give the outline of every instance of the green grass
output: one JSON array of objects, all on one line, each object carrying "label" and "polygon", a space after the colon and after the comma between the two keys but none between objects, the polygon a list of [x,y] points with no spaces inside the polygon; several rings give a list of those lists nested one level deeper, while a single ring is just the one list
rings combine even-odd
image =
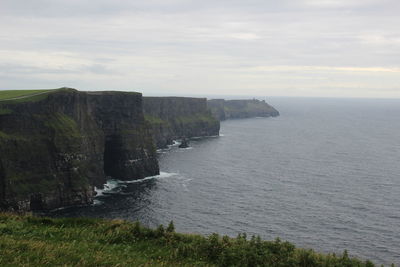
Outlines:
[{"label": "green grass", "polygon": [[168,122],[161,119],[161,118],[147,114],[144,115],[146,121],[153,125],[156,124],[154,125],[161,124],[168,124]]},{"label": "green grass", "polygon": [[10,139],[11,137],[7,134],[2,131],[0,131],[0,139],[3,139],[1,138],[6,139]]},{"label": "green grass", "polygon": [[7,104],[8,103],[17,103],[34,102],[39,101],[45,99],[48,95],[50,93],[58,92],[62,91],[75,90],[70,88],[64,87],[61,88],[53,89],[49,89],[27,90],[0,90],[0,104],[3,103]]},{"label": "green grass", "polygon": [[278,240],[272,241],[264,241],[257,237],[248,238],[243,234],[235,238],[213,234],[208,237],[197,235],[175,233],[172,222],[167,228],[161,226],[156,229],[145,228],[138,223],[131,223],[120,220],[107,220],[84,218],[62,218],[56,219],[14,215],[0,213],[0,266],[375,266],[369,261],[363,261],[349,257],[346,251],[341,256],[320,254],[310,250],[298,249],[290,243]]},{"label": "green grass", "polygon": [[180,116],[176,118],[175,117],[175,121],[183,124],[198,123],[198,122],[205,123],[217,123],[217,121],[211,114],[205,113],[204,114],[200,113],[198,114],[197,114],[186,116]]},{"label": "green grass", "polygon": [[17,140],[26,141],[26,138],[20,135],[16,134],[10,134],[3,132],[5,131],[0,131],[0,142],[8,140]]},{"label": "green grass", "polygon": [[0,91],[0,100],[7,100],[15,98],[23,97],[27,97],[35,95],[41,93],[43,93],[51,91],[52,90],[4,90]]},{"label": "green grass", "polygon": [[1,108],[0,106],[0,115],[5,115],[14,113],[13,112],[13,111],[7,108]]},{"label": "green grass", "polygon": [[164,120],[159,117],[147,114],[145,114],[145,120],[151,124],[152,125],[162,125],[162,124],[170,126],[171,123],[189,124],[196,123],[216,123],[218,122],[211,114],[207,113],[198,113],[196,114],[184,116],[179,116],[169,121]]},{"label": "green grass", "polygon": [[53,113],[47,121],[45,121],[46,126],[47,126],[55,130],[66,137],[78,138],[81,136],[79,130],[78,126],[74,119],[62,113]]}]

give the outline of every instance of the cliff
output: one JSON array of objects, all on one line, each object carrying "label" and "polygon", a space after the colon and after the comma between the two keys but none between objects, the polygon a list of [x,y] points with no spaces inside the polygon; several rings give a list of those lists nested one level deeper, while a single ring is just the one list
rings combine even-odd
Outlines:
[{"label": "cliff", "polygon": [[279,116],[279,112],[275,108],[271,106],[263,100],[263,101],[258,100],[254,99],[250,100],[233,100],[215,99],[207,100],[207,104],[211,111],[214,117],[221,121],[228,119],[244,118],[257,117],[271,117]]},{"label": "cliff", "polygon": [[144,119],[141,93],[126,92],[82,92],[65,88],[41,93],[25,98],[16,98],[6,101],[0,101],[0,208],[16,210],[32,210],[49,209],[72,205],[93,203],[94,186],[102,185],[108,176],[119,179],[132,180],[159,173],[155,149],[148,125]]},{"label": "cliff", "polygon": [[153,139],[158,148],[163,148],[172,143],[174,139],[197,137],[198,136],[211,136],[218,135],[220,127],[219,121],[214,118],[207,107],[207,102],[205,98],[170,97],[143,97],[144,105],[144,111],[145,117],[151,126]]}]

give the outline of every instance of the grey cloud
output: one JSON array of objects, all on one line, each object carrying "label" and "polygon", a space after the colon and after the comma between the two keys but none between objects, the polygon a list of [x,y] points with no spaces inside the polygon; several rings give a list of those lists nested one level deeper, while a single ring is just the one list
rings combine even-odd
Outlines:
[{"label": "grey cloud", "polygon": [[25,75],[46,74],[77,74],[81,72],[78,70],[64,69],[63,67],[62,69],[46,68],[31,66],[22,65],[14,64],[0,64],[0,75],[5,75],[14,76]]},{"label": "grey cloud", "polygon": [[9,64],[0,64],[0,75],[7,75],[12,76],[25,75],[48,74],[74,74],[78,75],[86,73],[90,73],[104,75],[110,75],[118,73],[107,66],[108,65],[95,63],[90,65],[81,66],[73,68],[48,68],[31,66],[27,65]]},{"label": "grey cloud", "polygon": [[[3,56],[1,66],[15,66],[0,69],[1,73],[7,73],[7,82],[16,83],[13,79],[21,78],[21,87],[29,87],[27,76],[37,83],[37,78],[46,75],[46,83],[53,78],[55,83],[65,74],[65,80],[73,80],[75,84],[96,88],[110,84],[118,86],[122,89],[135,86],[148,90],[173,90],[183,92],[189,88],[214,92],[216,86],[220,88],[219,94],[229,93],[229,87],[238,92],[242,89],[259,95],[261,88],[265,88],[265,94],[271,93],[276,86],[291,88],[295,83],[301,88],[313,87],[330,88],[332,78],[339,87],[341,79],[349,83],[368,86],[364,79],[356,75],[352,78],[342,73],[331,74],[327,69],[320,73],[311,73],[309,69],[296,71],[296,78],[278,68],[275,72],[263,73],[248,73],[250,67],[299,66],[355,67],[399,67],[400,49],[399,11],[400,0],[284,0],[280,1],[264,0],[222,0],[218,1],[172,0],[127,1],[123,0],[39,0],[35,1],[1,0],[0,5],[0,52]],[[400,83],[400,78],[380,73],[384,88],[391,88]],[[287,91],[281,90],[282,94],[292,94],[293,89]],[[72,76],[81,72],[89,74],[84,76]],[[111,78],[117,75],[120,79],[116,82]],[[373,82],[379,84],[377,77]],[[247,75],[237,75],[243,72]]]}]

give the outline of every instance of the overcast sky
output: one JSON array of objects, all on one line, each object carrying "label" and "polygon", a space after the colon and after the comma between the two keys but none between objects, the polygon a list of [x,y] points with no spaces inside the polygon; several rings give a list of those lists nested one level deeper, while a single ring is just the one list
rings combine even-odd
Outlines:
[{"label": "overcast sky", "polygon": [[134,90],[149,94],[171,95],[200,94],[271,96],[381,97],[388,98],[400,98],[400,0],[394,0],[168,0],[34,0],[0,0],[0,89],[53,88],[64,86],[87,90]]}]

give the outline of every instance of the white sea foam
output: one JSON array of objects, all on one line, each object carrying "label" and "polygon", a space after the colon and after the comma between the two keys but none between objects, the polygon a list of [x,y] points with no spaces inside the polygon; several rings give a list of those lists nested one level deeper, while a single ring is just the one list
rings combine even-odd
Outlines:
[{"label": "white sea foam", "polygon": [[181,141],[179,140],[173,140],[173,141],[172,145],[169,145],[169,147],[179,146],[181,143]]},{"label": "white sea foam", "polygon": [[98,199],[94,199],[93,202],[92,206],[93,204],[93,206],[102,205],[104,202]]},{"label": "white sea foam", "polygon": [[178,152],[184,152],[186,150],[190,150],[194,148],[192,147],[189,147],[185,148],[180,148]]},{"label": "white sea foam", "polygon": [[170,145],[169,145],[165,148],[157,149],[156,152],[160,154],[162,154],[166,153],[171,150],[172,146]]},{"label": "white sea foam", "polygon": [[112,193],[114,192],[121,187],[120,185],[120,181],[115,179],[109,179],[106,184],[103,185],[103,189],[102,189],[95,187],[94,189],[96,193],[96,197],[103,196],[106,194]]},{"label": "white sea foam", "polygon": [[104,189],[99,189],[101,188],[94,187],[94,191],[96,192],[96,197],[101,196],[103,196]]},{"label": "white sea foam", "polygon": [[95,187],[94,189],[96,193],[96,198],[99,197],[103,197],[112,194],[120,194],[122,188],[127,187],[127,184],[140,183],[148,180],[155,179],[163,179],[178,175],[177,173],[160,172],[160,174],[158,175],[146,177],[142,179],[125,181],[114,179],[109,179],[106,184],[104,184],[103,189]]},{"label": "white sea foam", "polygon": [[189,140],[195,140],[202,139],[211,138],[215,138],[220,136],[222,135],[207,135],[203,136],[198,136],[190,137]]},{"label": "white sea foam", "polygon": [[159,153],[165,153],[170,150],[171,150],[171,148],[179,146],[182,143],[178,140],[173,140],[171,145],[167,145],[167,147],[165,148],[157,149],[156,152]]},{"label": "white sea foam", "polygon": [[120,181],[123,183],[130,183],[128,184],[135,183],[140,183],[148,180],[155,179],[163,179],[178,175],[179,174],[175,173],[159,172],[161,173],[158,175],[146,177],[142,179],[127,181]]}]

